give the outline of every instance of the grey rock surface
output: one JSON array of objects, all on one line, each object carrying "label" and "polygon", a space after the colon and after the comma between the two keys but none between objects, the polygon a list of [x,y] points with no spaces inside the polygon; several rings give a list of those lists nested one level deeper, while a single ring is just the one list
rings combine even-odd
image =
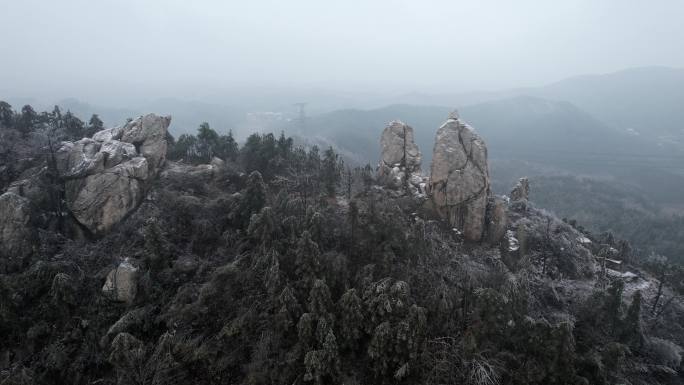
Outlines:
[{"label": "grey rock surface", "polygon": [[462,231],[466,240],[476,242],[481,240],[484,234],[487,203],[490,187],[489,174],[487,160],[487,147],[481,137],[469,126],[452,114],[449,118],[439,129],[436,134],[429,186],[429,190],[436,209],[439,215],[448,220],[450,224]]},{"label": "grey rock surface", "polygon": [[126,259],[108,273],[105,283],[102,288],[103,294],[114,301],[132,303],[137,295],[137,287],[139,275],[138,269],[127,259]]},{"label": "grey rock surface", "polygon": [[127,122],[124,126],[102,130],[94,134],[92,139],[85,138],[75,142],[64,142],[57,153],[57,169],[65,180],[65,193],[67,206],[78,222],[87,228],[91,233],[100,234],[109,230],[139,205],[143,199],[147,181],[152,177],[156,176],[165,161],[167,143],[165,138],[171,117],[162,117],[152,113]]},{"label": "grey rock surface", "polygon": [[394,188],[407,187],[413,194],[418,194],[420,190],[420,185],[423,181],[420,174],[422,155],[414,140],[413,128],[400,121],[392,121],[385,128],[382,133],[380,142],[381,148],[381,158],[378,170],[378,178],[381,183]]},{"label": "grey rock surface", "polygon": [[400,121],[391,121],[383,131],[381,138],[381,161],[384,166],[391,168],[395,166],[404,167],[409,173],[419,171],[421,166],[422,155],[414,140],[413,128]]}]

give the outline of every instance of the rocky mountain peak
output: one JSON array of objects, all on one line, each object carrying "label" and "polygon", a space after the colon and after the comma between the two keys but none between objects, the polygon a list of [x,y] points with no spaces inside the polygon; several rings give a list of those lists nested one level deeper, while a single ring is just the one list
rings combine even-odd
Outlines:
[{"label": "rocky mountain peak", "polygon": [[462,231],[466,240],[473,241],[480,241],[484,235],[487,203],[490,190],[490,184],[487,160],[487,148],[483,139],[468,125],[459,118],[457,112],[452,112],[445,123],[437,131],[435,139],[429,186],[429,191],[436,210],[441,217],[447,220],[453,226]]}]

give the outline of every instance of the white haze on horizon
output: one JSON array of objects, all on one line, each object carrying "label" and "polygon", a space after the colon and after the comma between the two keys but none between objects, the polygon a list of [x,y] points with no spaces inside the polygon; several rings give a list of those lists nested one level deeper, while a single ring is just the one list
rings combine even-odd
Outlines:
[{"label": "white haze on horizon", "polygon": [[187,1],[175,0],[58,0],[5,1],[0,14],[0,53],[0,96],[61,98],[73,96],[83,100],[108,103],[120,99],[130,103],[152,97],[208,98],[242,90],[332,90],[370,95],[409,92],[460,92],[540,85],[580,74],[611,72],[627,68],[652,65],[684,67],[684,50],[680,49],[684,30],[684,1],[586,0],[554,2],[540,0],[506,1],[388,0],[331,2],[316,0]]}]

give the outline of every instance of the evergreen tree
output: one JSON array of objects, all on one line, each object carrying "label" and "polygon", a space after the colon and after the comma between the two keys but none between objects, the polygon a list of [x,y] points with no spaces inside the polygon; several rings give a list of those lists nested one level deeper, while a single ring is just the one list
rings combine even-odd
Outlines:
[{"label": "evergreen tree", "polygon": [[322,166],[321,173],[322,171],[321,179],[322,179],[326,194],[330,197],[334,197],[337,188],[342,180],[341,171],[343,167],[339,158],[339,156],[331,146],[328,149],[324,151],[324,155],[321,166]]},{"label": "evergreen tree", "polygon": [[63,120],[65,132],[68,138],[72,140],[78,140],[86,136],[85,124],[78,118],[69,111],[67,111],[63,116]]},{"label": "evergreen tree", "polygon": [[24,137],[28,136],[34,129],[34,124],[36,123],[38,116],[34,109],[29,105],[25,105],[22,109],[21,113],[18,120],[16,128],[21,132]]},{"label": "evergreen tree", "polygon": [[237,214],[238,221],[237,225],[246,227],[249,225],[252,215],[257,213],[266,205],[266,186],[263,181],[261,174],[257,171],[253,171],[248,177],[245,194],[241,196]]},{"label": "evergreen tree", "polygon": [[640,347],[642,343],[641,316],[642,295],[640,290],[637,290],[633,295],[631,303],[627,311],[627,313],[622,323],[622,341],[631,344],[629,345]]},{"label": "evergreen tree", "polygon": [[183,159],[189,162],[194,162],[197,158],[197,139],[194,135],[188,134],[181,134],[169,154],[171,160],[179,160]]},{"label": "evergreen tree", "polygon": [[217,156],[223,159],[228,160],[236,160],[238,155],[239,151],[238,145],[233,136],[232,130],[230,130],[227,135],[223,135],[219,137],[216,152]]},{"label": "evergreen tree", "polygon": [[292,137],[286,137],[282,130],[277,142],[278,151],[281,157],[288,159],[292,151],[293,141]]},{"label": "evergreen tree", "polygon": [[299,288],[307,294],[315,279],[320,275],[321,266],[320,259],[320,253],[318,245],[313,241],[311,235],[308,231],[304,231],[299,239],[295,253],[295,271],[298,281]]},{"label": "evergreen tree", "polygon": [[104,129],[104,125],[102,121],[97,114],[93,114],[89,120],[86,132],[86,136],[90,137],[97,132],[102,130]]},{"label": "evergreen tree", "polygon": [[14,126],[14,112],[12,109],[11,105],[4,101],[0,101],[0,126],[10,128]]},{"label": "evergreen tree", "polygon": [[143,229],[144,245],[145,255],[150,266],[153,271],[158,271],[162,269],[167,261],[167,257],[169,252],[167,239],[156,218],[149,218],[145,223]]},{"label": "evergreen tree", "polygon": [[350,289],[342,295],[337,305],[341,342],[342,347],[351,350],[356,350],[359,344],[359,341],[363,335],[364,321],[362,302],[355,289]]},{"label": "evergreen tree", "polygon": [[201,163],[207,163],[216,155],[216,151],[219,146],[219,136],[216,131],[210,128],[209,124],[207,122],[203,122],[198,128],[197,139],[197,151],[198,161]]}]

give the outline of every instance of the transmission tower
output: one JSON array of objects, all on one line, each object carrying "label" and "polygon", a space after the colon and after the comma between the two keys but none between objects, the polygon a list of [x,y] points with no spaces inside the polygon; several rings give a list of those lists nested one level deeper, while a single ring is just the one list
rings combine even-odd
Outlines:
[{"label": "transmission tower", "polygon": [[306,120],[305,107],[308,104],[305,102],[297,102],[299,103],[294,103],[293,105],[298,107],[298,116],[297,120],[298,126],[300,133],[304,133]]}]

